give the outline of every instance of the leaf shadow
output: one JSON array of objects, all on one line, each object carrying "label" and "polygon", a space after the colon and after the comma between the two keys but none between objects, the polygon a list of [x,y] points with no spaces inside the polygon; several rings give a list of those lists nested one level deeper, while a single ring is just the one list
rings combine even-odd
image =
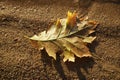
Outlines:
[{"label": "leaf shadow", "polygon": [[41,60],[43,63],[43,65],[44,69],[43,67],[45,74],[46,72],[45,78],[46,76],[47,80],[49,80],[47,69],[47,65],[51,66],[52,68],[52,60],[49,56],[48,58],[48,55],[45,50],[42,50],[41,53]]},{"label": "leaf shadow", "polygon": [[67,79],[64,72],[63,68],[60,61],[61,61],[60,58],[59,54],[58,56],[57,54],[57,60],[55,61],[54,59],[54,63],[53,63],[55,68],[63,80],[66,80]]},{"label": "leaf shadow", "polygon": [[[49,57],[46,51],[44,50],[40,52],[42,53],[41,56],[42,59],[41,59],[45,68],[45,70],[44,70],[47,76],[48,74],[47,75],[46,65],[50,65],[48,66],[53,67],[54,66],[56,70],[59,74],[62,79],[65,80],[67,79],[64,72],[63,68],[60,61],[60,56],[58,55],[56,56],[56,60],[53,60],[53,58]],[[50,77],[46,76],[48,80],[50,79],[48,78]],[[59,54],[59,53],[58,52],[58,54]]]},{"label": "leaf shadow", "polygon": [[[89,70],[87,69],[92,69],[94,64],[95,64],[94,59],[89,57],[85,57],[81,58],[76,57],[76,61],[74,62],[65,62],[65,64],[63,64],[63,65],[67,65],[66,66],[69,71],[72,71],[76,73],[79,79],[80,80],[86,80],[86,75],[85,77],[84,73],[89,74]],[[49,75],[46,68],[48,67],[45,65],[50,65],[48,66],[53,67],[54,65],[54,67],[59,74],[60,76],[63,80],[67,80],[67,76],[65,75],[65,71],[64,71],[61,61],[62,61],[58,53],[57,58],[57,60],[54,60],[50,57],[48,55],[45,51],[42,51],[41,57],[44,64],[45,70],[44,70],[46,73],[46,76],[48,80],[49,80],[49,77],[47,75]]]},{"label": "leaf shadow", "polygon": [[48,56],[47,52],[44,50],[42,50],[41,53],[41,59],[43,63],[43,64],[48,65],[51,67],[52,67],[52,58]]},{"label": "leaf shadow", "polygon": [[[53,60],[53,58],[49,57],[46,51],[44,50],[40,53],[42,53],[41,56],[43,62],[45,67],[47,66],[45,65],[50,65],[48,66],[53,67],[54,65],[54,67],[59,74],[60,76],[63,80],[67,80],[67,75],[66,77],[65,72],[63,68],[65,67],[61,65],[63,64],[63,65],[66,65],[67,69],[70,71],[72,71],[76,73],[79,79],[80,80],[87,80],[86,77],[87,76],[83,73],[89,74],[89,69],[92,69],[95,63],[94,59],[90,57],[86,57],[80,58],[76,57],[75,62],[65,62],[64,64],[61,62],[62,61],[60,57],[59,53],[57,53],[56,60]],[[96,53],[95,48],[99,44],[97,40],[96,39],[93,43],[88,45],[89,48],[91,52]],[[46,76],[48,80],[50,79],[48,78],[50,77]],[[47,73],[47,70],[44,71]],[[95,35],[94,33],[93,35]]]},{"label": "leaf shadow", "polygon": [[[69,70],[76,72],[79,79],[80,80],[86,80],[86,77],[83,73],[84,70],[84,72],[88,74],[89,74],[89,73],[88,69],[92,68],[95,63],[93,58],[88,57],[78,58],[77,56],[76,61],[77,62],[72,63],[74,62],[66,62],[66,65]],[[83,70],[82,72],[81,70],[83,69]]]},{"label": "leaf shadow", "polygon": [[90,52],[95,53],[96,53],[95,46],[96,48],[99,44],[100,43],[96,40],[91,43],[93,44],[88,44],[88,45]]}]

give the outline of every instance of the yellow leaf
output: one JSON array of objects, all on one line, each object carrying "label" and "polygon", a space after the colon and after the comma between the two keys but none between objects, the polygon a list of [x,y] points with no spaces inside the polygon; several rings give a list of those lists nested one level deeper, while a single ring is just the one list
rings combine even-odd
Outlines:
[{"label": "yellow leaf", "polygon": [[67,24],[70,26],[74,27],[76,23],[77,15],[74,11],[74,13],[72,13],[68,11],[67,16]]},{"label": "yellow leaf", "polygon": [[59,19],[54,23],[51,25],[49,29],[42,32],[37,35],[32,36],[34,37],[29,38],[31,41],[32,45],[36,48],[40,50],[45,49],[49,56],[53,57],[56,61],[56,54],[60,51],[64,52],[60,54],[63,54],[64,56],[63,60],[64,62],[68,60],[69,61],[70,61],[74,62],[75,60],[75,56],[82,58],[83,57],[92,57],[90,52],[89,49],[86,44],[88,43],[92,43],[95,39],[97,37],[93,37],[89,35],[94,32],[95,32],[94,30],[96,27],[96,23],[91,21],[88,21],[88,17],[86,17],[80,20],[77,18],[77,14],[74,12],[72,13],[68,11],[67,18]]},{"label": "yellow leaf", "polygon": [[60,52],[60,49],[57,45],[50,41],[51,42],[44,42],[44,46],[46,51],[48,54],[48,55],[52,57],[56,60],[56,54],[59,50]]},{"label": "yellow leaf", "polygon": [[[89,56],[90,58],[91,55],[88,48],[83,44],[85,43],[78,43],[80,42],[74,43],[73,43],[65,39],[62,39],[58,41],[69,51],[75,54],[76,56],[81,58],[82,57],[88,57]],[[69,37],[69,39],[70,39],[70,38]]]},{"label": "yellow leaf", "polygon": [[95,37],[89,36],[91,37],[86,37],[82,40],[84,41],[82,42],[91,43],[97,38]]},{"label": "yellow leaf", "polygon": [[67,60],[73,62],[75,62],[75,58],[73,53],[68,51],[64,51],[63,54],[64,56],[63,61],[66,62]]}]

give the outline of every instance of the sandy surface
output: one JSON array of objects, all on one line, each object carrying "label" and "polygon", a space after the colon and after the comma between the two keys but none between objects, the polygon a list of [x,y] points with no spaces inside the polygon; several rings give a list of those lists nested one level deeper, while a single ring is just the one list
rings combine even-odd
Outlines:
[{"label": "sandy surface", "polygon": [[[120,7],[119,0],[102,0],[104,1],[96,0],[90,0],[86,1],[82,0],[78,3],[71,0],[25,0],[0,0],[0,79],[3,80],[120,80]],[[100,23],[101,24],[97,27],[95,35],[97,36],[97,37],[96,41],[92,44],[90,46],[91,51],[94,52],[97,57],[92,58],[86,58],[78,59],[77,58],[76,63],[64,63],[58,58],[57,62],[48,56],[45,52],[41,52],[35,49],[30,45],[28,40],[24,37],[25,35],[30,36],[31,36],[46,29],[51,21],[51,20],[55,20],[58,18],[62,18],[66,17],[66,14],[68,10],[72,11],[76,10],[78,12],[79,16],[88,15],[89,19],[94,20]]]}]

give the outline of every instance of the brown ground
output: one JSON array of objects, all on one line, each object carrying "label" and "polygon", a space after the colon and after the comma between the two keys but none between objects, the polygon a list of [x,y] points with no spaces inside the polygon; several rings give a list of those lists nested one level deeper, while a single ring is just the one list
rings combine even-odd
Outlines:
[{"label": "brown ground", "polygon": [[[118,0],[82,0],[78,3],[74,3],[73,0],[0,0],[0,80],[120,80],[120,5],[120,1]],[[79,14],[79,16],[88,15],[90,19],[94,20],[100,23],[96,30],[96,34],[97,38],[95,42],[91,45],[90,44],[91,51],[95,52],[95,55],[99,57],[100,58],[94,57],[93,59],[89,58],[77,59],[76,63],[63,63],[59,58],[59,56],[57,61],[55,61],[46,54],[47,53],[40,52],[32,47],[29,43],[29,41],[25,38],[24,37],[25,35],[30,36],[39,32],[45,29],[49,23],[51,19],[63,18],[66,17],[66,14],[68,10],[72,11],[76,10]]]}]

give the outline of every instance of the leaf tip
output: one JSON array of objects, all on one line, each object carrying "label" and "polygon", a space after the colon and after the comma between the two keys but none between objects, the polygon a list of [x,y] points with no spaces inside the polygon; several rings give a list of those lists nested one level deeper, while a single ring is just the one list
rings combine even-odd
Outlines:
[{"label": "leaf tip", "polygon": [[61,27],[61,23],[59,17],[56,22],[56,25],[58,28]]},{"label": "leaf tip", "polygon": [[77,13],[75,12],[71,13],[73,12],[68,11],[67,16],[67,24],[71,26],[73,26],[77,23],[76,22]]}]

